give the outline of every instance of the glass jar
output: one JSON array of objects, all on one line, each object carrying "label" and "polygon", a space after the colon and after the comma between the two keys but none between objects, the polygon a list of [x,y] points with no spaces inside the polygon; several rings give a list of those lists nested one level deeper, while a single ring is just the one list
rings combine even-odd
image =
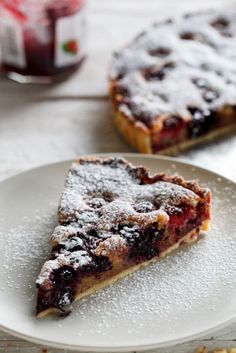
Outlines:
[{"label": "glass jar", "polygon": [[8,77],[21,83],[30,82],[46,83],[53,81],[58,78],[63,78],[77,69],[84,58],[86,54],[86,11],[85,0],[1,0],[0,11],[1,67],[1,71],[6,73]]}]

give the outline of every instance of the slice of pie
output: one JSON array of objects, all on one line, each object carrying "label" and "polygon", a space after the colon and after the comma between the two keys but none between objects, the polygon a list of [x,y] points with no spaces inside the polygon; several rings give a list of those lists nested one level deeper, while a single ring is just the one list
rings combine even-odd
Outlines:
[{"label": "slice of pie", "polygon": [[77,300],[101,288],[166,255],[181,244],[196,240],[201,230],[207,230],[210,217],[210,193],[208,189],[202,188],[192,181],[185,181],[181,176],[169,176],[163,173],[151,175],[145,167],[136,167],[121,158],[80,158],[70,169],[66,179],[65,186],[59,205],[59,223],[51,238],[52,250],[50,259],[44,264],[36,282],[37,288],[37,315],[41,317],[51,312],[68,313],[68,305]]},{"label": "slice of pie", "polygon": [[236,73],[235,69],[236,47],[236,8],[227,9],[189,15],[183,17],[177,20],[168,20],[164,22],[155,24],[139,35],[128,45],[114,55],[111,65],[110,78],[110,94],[115,123],[124,138],[137,150],[144,153],[176,154],[181,150],[216,137],[236,130]]}]

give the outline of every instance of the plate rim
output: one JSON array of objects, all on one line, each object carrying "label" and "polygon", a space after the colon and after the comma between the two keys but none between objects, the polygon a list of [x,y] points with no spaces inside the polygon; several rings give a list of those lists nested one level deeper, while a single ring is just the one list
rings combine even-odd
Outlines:
[{"label": "plate rim", "polygon": [[[19,331],[9,328],[0,322],[0,329],[4,332],[25,340],[38,344],[61,349],[65,349],[76,350],[80,352],[128,352],[133,350],[138,351],[149,350],[158,348],[169,347],[197,339],[222,329],[236,322],[236,312],[233,316],[208,329],[204,329],[192,334],[183,336],[169,340],[163,341],[158,343],[153,342],[145,344],[134,345],[104,346],[86,346],[63,343],[58,343],[53,340],[48,341],[47,339],[37,338],[29,334],[20,333]],[[71,163],[80,157],[89,156],[99,156],[103,157],[116,156],[121,156],[125,158],[139,158],[146,159],[163,160],[193,167],[213,175],[217,178],[218,176],[225,181],[236,186],[236,182],[233,180],[206,168],[200,166],[194,163],[191,163],[183,158],[180,158],[158,155],[135,153],[123,153],[111,152],[109,153],[98,153],[80,154],[75,158],[41,164],[37,166],[27,169],[3,179],[0,182],[0,187],[6,182],[23,175],[37,170],[38,169],[46,168],[51,166],[66,163]]]},{"label": "plate rim", "polygon": [[39,345],[45,345],[49,347],[54,348],[69,350],[80,352],[108,353],[124,353],[124,352],[128,353],[133,351],[140,352],[147,350],[172,347],[174,346],[199,339],[206,335],[216,332],[236,322],[236,315],[230,319],[222,323],[207,330],[204,330],[192,335],[185,336],[157,344],[157,343],[144,344],[140,345],[129,345],[119,346],[86,346],[66,344],[61,344],[54,341],[49,341],[45,339],[36,338],[33,336],[25,334],[22,334],[15,330],[6,328],[0,324],[0,329],[4,332],[29,342],[35,343]]},{"label": "plate rim", "polygon": [[77,155],[77,157],[68,159],[63,159],[59,161],[55,161],[44,163],[39,164],[8,176],[0,180],[0,185],[3,183],[21,175],[38,169],[45,168],[55,165],[65,163],[72,163],[80,158],[85,157],[102,157],[100,158],[107,157],[118,156],[126,158],[132,157],[130,158],[142,158],[146,159],[150,158],[159,160],[158,159],[175,162],[186,165],[190,167],[194,167],[199,169],[205,172],[209,172],[217,177],[219,177],[233,184],[236,184],[236,180],[234,180],[229,177],[227,177],[212,170],[201,166],[196,163],[191,163],[186,159],[181,157],[181,158],[177,157],[161,155],[157,155],[138,153],[132,153],[124,152],[126,153],[113,152],[101,153],[98,152],[94,153],[88,153],[90,154],[82,153]]}]

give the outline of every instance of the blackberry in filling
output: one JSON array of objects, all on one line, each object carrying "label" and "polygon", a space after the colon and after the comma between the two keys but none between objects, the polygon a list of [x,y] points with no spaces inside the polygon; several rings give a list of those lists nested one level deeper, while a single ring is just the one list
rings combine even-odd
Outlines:
[{"label": "blackberry in filling", "polygon": [[202,96],[202,98],[208,103],[212,103],[220,97],[219,92],[213,88],[211,87],[209,87],[208,83],[205,79],[199,78],[195,78],[191,81],[200,89]]},{"label": "blackberry in filling", "polygon": [[65,285],[76,277],[76,271],[70,266],[63,266],[64,267],[60,268],[59,269],[54,271],[51,276],[51,281],[54,286],[58,286],[58,283],[60,283],[60,285],[64,287],[64,285]]},{"label": "blackberry in filling", "polygon": [[51,307],[58,308],[64,313],[63,317],[71,312],[69,310],[61,309],[65,306],[68,305],[74,301],[76,294],[76,288],[74,285],[77,279],[77,274],[73,267],[69,266],[63,266],[63,267],[53,271],[50,277],[50,280],[52,284],[53,288],[45,291],[38,283],[37,285],[38,291],[37,295],[39,299],[37,303],[36,311],[39,312],[47,309]]},{"label": "blackberry in filling", "polygon": [[149,260],[155,256],[159,255],[158,246],[158,239],[159,233],[157,229],[157,224],[154,224],[146,228],[137,230],[135,228],[128,230],[128,237],[126,234],[126,238],[129,248],[129,258],[132,262],[139,263],[144,260]]},{"label": "blackberry in filling", "polygon": [[159,255],[162,252],[166,250],[177,242],[189,232],[200,225],[202,223],[202,219],[200,210],[196,210],[192,207],[185,205],[181,205],[178,207],[174,206],[166,208],[166,210],[170,217],[170,220],[167,228],[158,229],[158,224],[155,223],[147,227],[143,227],[124,225],[119,225],[119,232],[125,239],[127,243],[129,251],[128,252],[128,262],[137,264],[143,261],[149,260],[154,257]]},{"label": "blackberry in filling", "polygon": [[77,289],[82,280],[88,276],[95,276],[99,274],[99,273],[103,273],[111,269],[111,263],[107,257],[99,256],[100,257],[93,256],[93,262],[76,270],[71,266],[66,265],[60,268],[53,271],[50,277],[50,281],[53,287],[48,290],[43,290],[41,286],[37,283],[38,293],[38,304],[36,308],[36,312],[39,312],[48,308],[53,307],[61,310],[64,316],[70,313],[70,311],[62,308],[69,305],[75,300]]},{"label": "blackberry in filling", "polygon": [[103,256],[98,256],[94,258],[95,264],[94,269],[89,273],[94,273],[94,274],[107,271],[111,269],[112,266],[110,261],[107,257]]},{"label": "blackberry in filling", "polygon": [[207,133],[213,128],[215,127],[217,123],[217,118],[215,113],[208,110],[200,110],[196,108],[189,108],[189,110],[192,115],[192,119],[189,124],[188,129],[188,134],[190,138],[194,138],[199,137]]}]

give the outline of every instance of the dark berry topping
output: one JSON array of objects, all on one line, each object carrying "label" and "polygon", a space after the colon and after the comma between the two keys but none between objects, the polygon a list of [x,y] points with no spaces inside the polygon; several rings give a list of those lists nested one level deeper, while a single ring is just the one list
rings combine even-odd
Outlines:
[{"label": "dark berry topping", "polygon": [[195,78],[192,80],[195,85],[199,88],[206,88],[207,86],[207,81],[205,79],[201,78]]},{"label": "dark berry topping", "polygon": [[128,106],[130,99],[130,93],[128,88],[122,85],[116,85],[114,88],[114,92],[116,103],[120,105],[121,104],[127,104]]},{"label": "dark berry topping", "polygon": [[104,206],[108,203],[113,201],[114,198],[112,193],[107,191],[105,191],[100,194],[102,195],[97,194],[97,197],[93,197],[93,195],[89,195],[90,198],[86,200],[87,205],[91,207],[96,209],[100,208]]},{"label": "dark berry topping", "polygon": [[56,296],[55,295],[55,300],[54,305],[60,308],[61,307],[66,306],[64,305],[69,305],[74,299],[73,290],[69,287],[65,287],[63,291],[58,292]]},{"label": "dark berry topping", "polygon": [[217,91],[213,90],[206,90],[208,91],[204,92],[203,97],[206,102],[211,103],[217,99],[219,98],[219,93]]},{"label": "dark berry topping", "polygon": [[147,69],[144,75],[145,79],[148,81],[163,80],[165,76],[165,73],[163,69],[161,68],[152,68],[148,70]]},{"label": "dark berry topping", "polygon": [[113,193],[108,191],[104,191],[102,194],[103,199],[107,202],[109,202],[113,201],[114,197]]},{"label": "dark berry topping", "polygon": [[219,93],[215,90],[211,88],[210,89],[206,80],[201,78],[195,78],[191,81],[201,90],[203,99],[208,103],[212,103],[214,101],[218,98],[219,98]]},{"label": "dark berry topping", "polygon": [[50,291],[43,292],[41,288],[38,288],[38,295],[37,293],[38,298],[37,302],[36,313],[40,313],[40,312],[52,307],[59,309],[60,309],[61,313],[59,315],[64,317],[71,313],[71,312],[63,307],[66,306],[70,304],[74,301],[76,293],[76,288],[73,288],[67,285],[67,284],[62,287],[53,291],[49,290]]},{"label": "dark berry topping", "polygon": [[[206,41],[205,37],[201,34],[200,33],[196,33],[188,31],[187,31],[180,33],[180,38],[184,40],[196,41],[200,42],[204,42]],[[207,44],[210,45],[210,43]]]},{"label": "dark berry topping", "polygon": [[196,34],[192,32],[183,32],[180,34],[180,38],[186,40],[195,40],[196,36]]},{"label": "dark berry topping", "polygon": [[51,280],[54,286],[58,286],[58,284],[61,285],[72,280],[76,277],[76,271],[72,268],[74,267],[67,266],[63,266],[63,267],[53,271],[51,275]]},{"label": "dark berry topping", "polygon": [[152,114],[148,111],[143,109],[140,107],[139,107],[134,103],[129,102],[131,103],[127,104],[128,107],[132,113],[132,114],[136,120],[143,122],[146,125],[150,127],[151,127],[153,122],[153,118]]},{"label": "dark berry topping", "polygon": [[126,236],[127,241],[129,245],[129,255],[130,259],[132,259],[137,263],[144,259],[148,260],[152,258],[157,255],[158,255],[158,251],[157,240],[159,236],[159,233],[157,228],[157,224],[155,224],[148,227],[149,228],[140,229],[138,230],[134,228],[133,231],[130,229]]},{"label": "dark berry topping", "polygon": [[105,257],[106,256],[102,256],[98,257],[98,255],[95,259],[95,263],[94,272],[104,272],[110,270],[112,266],[110,261],[109,258]]},{"label": "dark berry topping", "polygon": [[44,310],[50,307],[51,301],[50,302],[49,292],[44,292],[41,290],[39,285],[37,285],[38,291],[37,295],[38,297],[36,309],[36,313],[39,313]]},{"label": "dark berry topping", "polygon": [[130,93],[128,88],[120,84],[121,85],[116,85],[114,89],[115,94],[117,95],[121,95],[122,97],[126,97],[130,96]]},{"label": "dark berry topping", "polygon": [[50,259],[54,259],[58,256],[61,251],[61,250],[65,249],[65,246],[61,244],[56,245],[55,247],[53,247]]},{"label": "dark berry topping", "polygon": [[162,58],[168,56],[170,53],[171,52],[169,48],[165,47],[158,47],[158,48],[150,50],[149,49],[149,53],[151,56],[160,57]]},{"label": "dark berry topping", "polygon": [[126,70],[124,69],[120,69],[119,73],[116,75],[116,79],[118,80],[122,80],[126,74]]},{"label": "dark berry topping", "polygon": [[201,120],[202,118],[203,117],[207,117],[211,115],[209,114],[211,114],[209,110],[207,110],[203,111],[193,107],[194,108],[189,108],[190,113],[191,113],[194,120]]},{"label": "dark berry topping", "polygon": [[221,30],[225,30],[229,25],[229,24],[228,20],[222,17],[220,18],[219,18],[211,23],[211,27],[212,26],[218,30],[221,31]]},{"label": "dark berry topping", "polygon": [[130,96],[130,92],[128,88],[123,85],[119,84],[121,85],[116,85],[114,88],[114,92],[116,103],[121,104],[129,104]]},{"label": "dark berry topping", "polygon": [[155,81],[160,80],[160,81],[164,79],[168,71],[169,71],[175,68],[175,63],[173,62],[169,62],[167,63],[161,67],[152,67],[148,69],[145,70],[144,74],[144,78],[148,81]]},{"label": "dark berry topping", "polygon": [[88,231],[88,235],[94,238],[99,238],[99,236],[96,230],[94,229],[92,229]]},{"label": "dark berry topping", "polygon": [[207,133],[216,123],[216,118],[215,114],[208,110],[200,110],[196,108],[189,108],[189,110],[192,115],[192,119],[189,125],[188,132],[189,130],[189,136],[195,138],[193,137],[198,137]]}]

